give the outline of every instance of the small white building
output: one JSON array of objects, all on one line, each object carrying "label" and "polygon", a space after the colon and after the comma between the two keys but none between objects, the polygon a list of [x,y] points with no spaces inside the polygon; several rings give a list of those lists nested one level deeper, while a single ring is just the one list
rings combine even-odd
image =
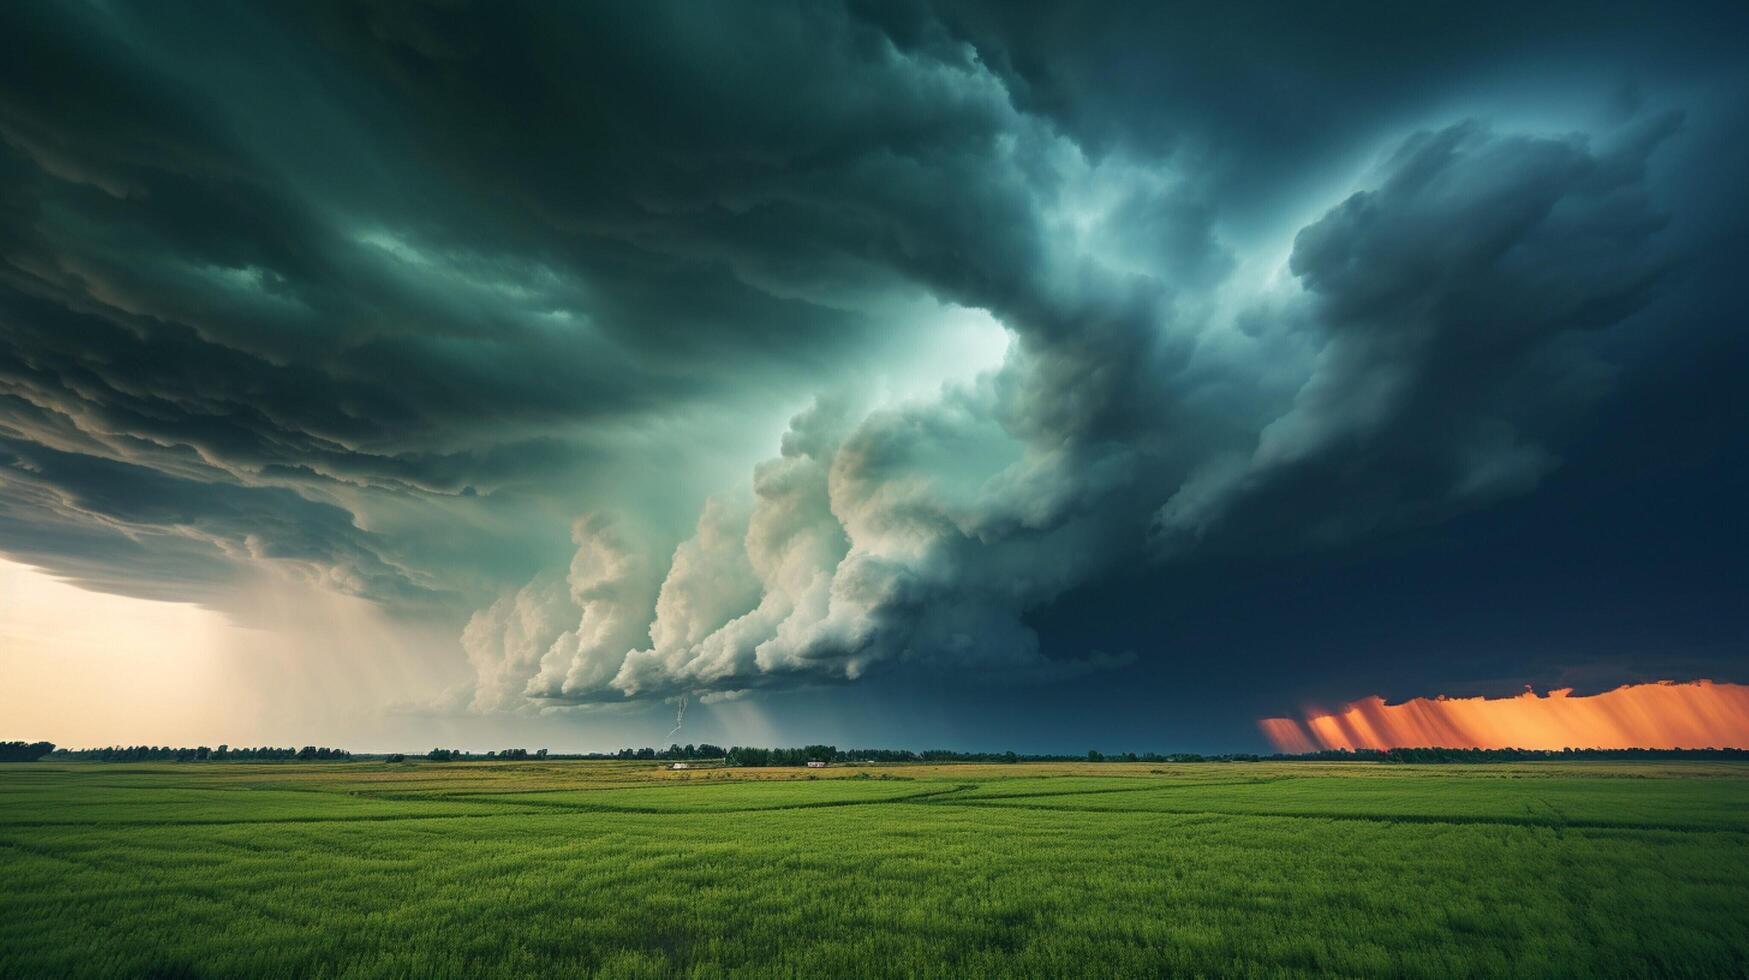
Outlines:
[{"label": "small white building", "polygon": [[670,769],[673,770],[686,770],[690,768],[689,764],[685,762],[676,762],[671,764]]},{"label": "small white building", "polygon": [[806,763],[808,768],[823,768],[827,767],[827,763],[825,761],[811,760]]}]

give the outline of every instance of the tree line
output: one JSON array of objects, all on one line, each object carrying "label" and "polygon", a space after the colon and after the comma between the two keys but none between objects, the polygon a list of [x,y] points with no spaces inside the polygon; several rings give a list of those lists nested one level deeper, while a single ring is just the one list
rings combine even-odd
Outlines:
[{"label": "tree line", "polygon": [[[532,752],[523,748],[488,751],[482,755],[469,753],[463,750],[453,749],[434,748],[423,757],[429,761],[437,761],[442,762],[468,760],[513,761],[537,761],[549,758],[548,749],[542,748]],[[405,755],[397,753],[384,757],[385,762],[401,762],[405,760]]]},{"label": "tree line", "polygon": [[347,750],[309,745],[302,747],[232,747],[223,744],[215,746],[178,747],[141,745],[72,750],[60,749],[46,755],[54,759],[112,762],[171,761],[179,762],[202,761],[342,761],[354,759],[353,754]]},{"label": "tree line", "polygon": [[[1126,762],[1167,763],[1275,761],[1330,761],[1402,764],[1493,763],[1553,760],[1749,760],[1749,750],[1730,748],[1674,749],[1476,749],[1425,747],[1378,750],[1333,749],[1293,755],[1102,752],[1093,749],[1085,754],[1025,754],[1013,752],[966,752],[943,749],[924,750],[857,748],[843,750],[824,744],[776,748],[673,743],[667,748],[624,748],[611,752],[554,754],[545,749],[512,748],[478,753],[437,747],[420,757],[428,761],[544,761],[549,760],[706,761],[733,767],[803,766],[810,762],[881,763],[893,764],[916,763]],[[338,761],[379,760],[394,763],[406,761],[406,754],[358,755],[342,749],[314,746],[233,748],[223,744],[216,747],[119,746],[85,749],[59,749],[51,742],[0,741],[0,762],[29,762],[44,759],[75,761],[128,762],[163,761],[185,762]]]}]

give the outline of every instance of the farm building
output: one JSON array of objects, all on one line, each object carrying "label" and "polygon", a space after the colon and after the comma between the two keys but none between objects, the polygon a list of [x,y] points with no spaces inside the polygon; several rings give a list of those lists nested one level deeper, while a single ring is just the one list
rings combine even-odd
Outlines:
[{"label": "farm building", "polygon": [[817,760],[811,760],[807,762],[807,767],[812,768],[824,768],[828,765],[826,762]]},{"label": "farm building", "polygon": [[690,764],[683,762],[675,762],[670,767],[671,770],[685,770],[690,768]]}]

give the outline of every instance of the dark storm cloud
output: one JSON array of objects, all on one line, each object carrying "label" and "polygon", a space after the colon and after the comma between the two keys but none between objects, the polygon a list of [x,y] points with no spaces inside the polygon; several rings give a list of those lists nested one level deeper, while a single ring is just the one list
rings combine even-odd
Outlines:
[{"label": "dark storm cloud", "polygon": [[[606,689],[627,693],[761,685],[790,674],[855,678],[881,665],[916,660],[963,669],[1046,676],[1063,667],[1042,654],[1024,614],[1135,555],[1147,508],[1156,506],[1156,542],[1171,560],[1192,560],[1224,532],[1278,549],[1338,542],[1372,530],[1440,518],[1534,486],[1558,460],[1522,429],[1558,431],[1557,416],[1583,405],[1607,375],[1581,343],[1584,334],[1620,323],[1650,300],[1663,260],[1654,243],[1666,223],[1645,188],[1647,156],[1676,128],[1671,116],[1613,135],[1614,145],[1594,152],[1585,139],[1502,136],[1472,122],[1410,136],[1382,165],[1377,188],[1352,195],[1298,234],[1288,267],[1303,289],[1281,306],[1243,314],[1277,321],[1240,359],[1200,364],[1188,350],[1222,329],[1179,319],[1164,287],[1068,256],[1070,272],[1007,315],[1040,314],[1036,332],[1020,327],[1021,353],[987,384],[929,406],[870,415],[824,451],[791,454],[776,466],[824,471],[815,488],[823,525],[848,539],[832,551],[811,551],[807,575],[765,556],[746,534],[761,601],[741,616],[729,602],[704,638],[674,642],[658,601],[651,649],[624,654],[614,646],[573,654]],[[705,606],[735,575],[686,576],[680,553],[659,596]],[[1301,378],[1288,398],[1258,380],[1258,362],[1302,355]],[[533,685],[530,694],[594,697],[589,684]],[[734,553],[742,536],[700,523],[700,537]],[[1219,436],[1218,416],[1251,412],[1256,424]],[[753,521],[790,498],[761,493]]]},{"label": "dark storm cloud", "polygon": [[1288,266],[1309,294],[1306,327],[1323,337],[1318,363],[1287,413],[1267,423],[1244,463],[1217,458],[1162,510],[1158,527],[1168,550],[1226,521],[1240,537],[1284,543],[1341,539],[1396,524],[1438,518],[1492,497],[1531,489],[1559,460],[1538,438],[1552,436],[1609,381],[1612,370],[1583,346],[1581,334],[1616,325],[1650,302],[1670,260],[1657,244],[1668,219],[1646,187],[1648,156],[1677,129],[1680,118],[1666,114],[1613,137],[1620,145],[1595,150],[1582,138],[1503,137],[1471,122],[1411,137],[1386,163],[1388,175],[1377,189],[1356,193],[1297,235]]},{"label": "dark storm cloud", "polygon": [[[245,487],[178,479],[150,468],[119,463],[89,455],[62,453],[36,445],[0,438],[0,459],[9,493],[0,508],[0,528],[24,543],[19,552],[29,559],[40,556],[29,545],[34,537],[56,551],[43,563],[60,567],[56,556],[81,557],[80,541],[98,549],[116,546],[122,538],[151,554],[183,554],[194,564],[191,573],[165,576],[188,590],[175,598],[217,599],[220,595],[217,557],[245,560],[270,560],[295,567],[312,582],[345,594],[413,601],[440,599],[383,559],[371,534],[358,529],[343,509],[310,501],[286,489]],[[213,590],[202,596],[200,583]]]},{"label": "dark storm cloud", "polygon": [[[723,242],[665,242],[660,210],[695,206],[674,198],[717,133],[664,150],[617,118],[589,123],[586,108],[628,79],[517,75],[515,46],[542,27],[473,13],[465,31],[502,42],[445,85],[422,59],[439,48],[404,49],[398,13],[340,8],[331,22],[309,23],[310,10],[116,12],[25,6],[6,11],[11,53],[0,81],[0,166],[6,171],[1,374],[14,399],[36,410],[9,419],[14,435],[199,480],[303,488],[331,481],[398,492],[461,493],[538,480],[590,456],[588,428],[630,424],[690,400],[746,401],[745,390],[793,385],[796,371],[841,372],[829,353],[869,343],[874,326],[813,246],[766,219],[771,265],[798,269],[781,290],[733,269]],[[357,74],[312,72],[322,57],[317,37],[356,57]],[[718,185],[706,211],[676,225],[730,222]],[[527,87],[463,93],[462,82],[496,77]],[[463,148],[501,146],[504,157],[465,160]],[[419,89],[390,62],[398,58],[430,83]],[[269,12],[290,16],[287,24],[242,23]],[[576,29],[554,35],[562,44],[587,44]],[[295,39],[280,47],[262,35],[275,30]],[[757,238],[738,227],[718,239]],[[262,82],[271,63],[284,77]],[[538,101],[561,100],[544,116]]]},{"label": "dark storm cloud", "polygon": [[[1714,140],[1725,100],[1708,90],[1732,12],[1707,8],[1641,36],[1625,9],[1600,9],[1587,43],[1537,41],[1570,18],[1529,8],[1490,19],[1456,10],[1031,10],[1007,4],[510,5],[340,3],[242,7],[7,7],[0,19],[0,432],[11,448],[0,547],[104,589],[209,597],[227,567],[278,566],[393,605],[440,600],[481,607],[464,636],[482,709],[848,680],[907,664],[994,677],[1069,677],[1126,659],[1041,646],[1028,617],[1088,584],[1149,566],[1318,547],[1445,519],[1538,487],[1619,379],[1621,339],[1681,330],[1669,295],[1710,241],[1679,217],[1700,192],[1661,175],[1692,131]],[[933,339],[943,306],[987,311],[1014,340],[1002,364],[925,399],[868,399],[865,376]],[[700,474],[706,439],[816,397],[770,458],[734,487]],[[531,537],[564,543],[567,523],[576,554],[565,575]],[[1547,74],[1536,93],[1501,105],[1500,86]],[[673,516],[711,494],[690,533]]]}]

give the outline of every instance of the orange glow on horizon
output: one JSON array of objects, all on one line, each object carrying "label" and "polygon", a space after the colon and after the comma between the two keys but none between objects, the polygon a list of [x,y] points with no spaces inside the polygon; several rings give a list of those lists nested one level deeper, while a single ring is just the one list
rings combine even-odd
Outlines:
[{"label": "orange glow on horizon", "polygon": [[1323,749],[1381,749],[1414,747],[1559,749],[1568,748],[1749,748],[1749,685],[1700,680],[1686,683],[1664,682],[1625,685],[1593,696],[1573,696],[1570,688],[1553,690],[1541,697],[1530,691],[1510,698],[1415,698],[1400,704],[1388,704],[1377,695],[1358,700],[1335,712],[1308,712],[1303,722],[1290,718],[1268,718],[1258,721],[1263,734],[1282,753],[1300,753]]}]

